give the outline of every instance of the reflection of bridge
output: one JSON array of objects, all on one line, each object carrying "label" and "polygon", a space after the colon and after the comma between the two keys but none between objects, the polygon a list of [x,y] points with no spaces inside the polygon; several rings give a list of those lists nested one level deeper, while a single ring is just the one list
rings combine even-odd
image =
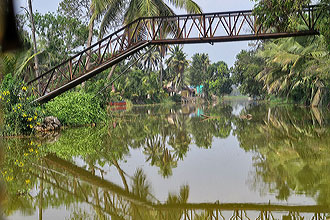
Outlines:
[{"label": "reflection of bridge", "polygon": [[228,204],[214,203],[202,203],[198,204],[194,203],[174,202],[169,202],[161,203],[142,198],[132,192],[127,188],[123,188],[69,162],[61,159],[53,155],[48,155],[44,160],[42,168],[42,174],[33,173],[45,184],[49,184],[54,192],[58,190],[63,192],[69,196],[76,198],[76,201],[87,204],[94,208],[98,215],[102,214],[105,219],[111,218],[118,219],[220,219],[241,220],[245,219],[270,220],[282,218],[289,220],[297,219],[302,220],[307,216],[312,220],[326,220],[327,213],[330,213],[330,207],[326,206],[291,206],[283,205],[235,203]]},{"label": "reflection of bridge", "polygon": [[43,74],[28,83],[38,89],[38,102],[45,102],[72,88],[114,65],[145,47],[154,44],[173,44],[206,43],[236,41],[286,37],[310,35],[314,35],[318,33],[315,29],[316,24],[320,18],[321,14],[318,10],[316,6],[308,6],[298,13],[302,21],[306,26],[304,30],[290,32],[280,31],[265,27],[258,23],[257,19],[250,10],[215,13],[161,17],[140,18],[115,32]]}]

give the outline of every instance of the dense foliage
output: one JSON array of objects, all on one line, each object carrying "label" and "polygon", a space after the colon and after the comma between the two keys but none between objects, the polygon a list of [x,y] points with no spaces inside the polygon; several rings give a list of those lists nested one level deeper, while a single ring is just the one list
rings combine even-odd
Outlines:
[{"label": "dense foliage", "polygon": [[273,40],[265,41],[259,48],[249,51],[243,51],[237,56],[237,60],[233,69],[233,79],[235,83],[240,85],[239,88],[242,93],[255,97],[262,97],[266,94],[270,96],[280,97],[286,99],[306,105],[314,105],[312,106],[326,105],[329,103],[330,75],[330,55],[327,49],[327,42],[324,36],[318,36],[316,37],[301,37]]},{"label": "dense foliage", "polygon": [[208,80],[208,75],[209,71],[208,70],[210,63],[209,57],[208,54],[203,53],[201,54],[197,53],[192,56],[192,60],[191,65],[189,71],[190,84],[193,86],[205,85],[206,80]]},{"label": "dense foliage", "polygon": [[82,24],[80,20],[76,18],[67,17],[62,15],[51,13],[47,13],[43,15],[39,13],[35,13],[34,16],[35,17],[36,33],[38,36],[38,46],[44,50],[40,57],[44,59],[48,61],[47,64],[47,68],[50,68],[55,65],[61,62],[68,57],[80,51],[80,49],[77,49],[86,43],[88,35],[88,29],[86,25]]},{"label": "dense foliage", "polygon": [[122,99],[128,99],[135,103],[152,103],[159,102],[165,99],[165,95],[163,89],[159,87],[158,74],[152,71],[153,72],[145,73],[147,72],[139,69],[132,68],[127,75],[127,77],[124,77],[115,82],[114,85],[116,92],[119,93]]},{"label": "dense foliage", "polygon": [[44,105],[45,109],[47,115],[51,115],[56,117],[65,125],[70,125],[74,126],[78,125],[82,125],[99,122],[105,119],[106,115],[105,110],[101,108],[100,101],[92,94],[81,92],[69,92],[57,97]]},{"label": "dense foliage", "polygon": [[[37,162],[42,155],[42,149],[41,144],[29,139],[12,139],[6,141],[4,145],[5,146],[4,150],[6,154],[6,159],[2,165],[1,163],[1,173],[2,179],[6,182],[7,192],[14,192],[16,194],[25,194],[29,192],[32,187],[32,183],[38,179],[34,176],[31,176],[28,171],[31,170],[31,163]],[[9,206],[13,205],[14,207],[17,200],[10,202]]]},{"label": "dense foliage", "polygon": [[0,90],[0,100],[2,104],[4,116],[3,123],[1,126],[0,135],[18,135],[23,134],[28,135],[33,133],[35,126],[40,124],[41,120],[42,113],[40,109],[36,104],[30,103],[34,100],[29,94],[33,90],[25,85],[16,78],[15,78],[9,73],[4,79],[1,85]]},{"label": "dense foliage", "polygon": [[[297,28],[301,27],[302,19],[298,12],[300,10],[311,3],[316,3],[309,0],[284,0],[286,1],[278,0],[254,0],[256,3],[254,9],[254,13],[258,18],[258,22],[265,27],[272,28],[283,31],[292,30],[297,30]],[[319,5],[318,10],[322,13],[319,17],[315,28],[320,31],[321,35],[325,36],[326,40],[328,44],[328,49],[330,49],[330,18],[329,14],[330,8],[330,4],[329,0],[320,0],[316,2]]]},{"label": "dense foliage", "polygon": [[211,65],[210,65],[208,70],[209,74],[208,81],[207,79],[208,84],[209,85],[204,88],[208,88],[211,93],[218,96],[222,96],[230,94],[232,91],[232,80],[230,76],[230,72],[228,67],[226,63],[222,61],[220,61]]},{"label": "dense foliage", "polygon": [[222,96],[226,94],[230,94],[232,90],[232,82],[229,69],[226,63],[222,61],[217,62],[211,64],[208,55],[204,53],[202,54],[197,53],[192,56],[192,62],[189,71],[190,84],[194,86],[198,86],[202,85],[205,98],[208,99],[213,95]]},{"label": "dense foliage", "polygon": [[322,98],[330,87],[330,54],[326,47],[325,41],[323,36],[319,37],[305,37],[277,40],[269,42],[264,45],[264,49],[260,51],[258,55],[266,60],[266,64],[262,70],[256,77],[262,81],[267,92],[281,97],[288,97],[293,100],[308,105],[318,106],[322,102]]},{"label": "dense foliage", "polygon": [[264,59],[256,56],[256,50],[252,50],[248,51],[243,49],[236,57],[236,61],[232,70],[232,77],[233,83],[239,86],[240,93],[255,98],[264,96],[263,83],[257,80],[256,75],[261,72],[265,63]]}]

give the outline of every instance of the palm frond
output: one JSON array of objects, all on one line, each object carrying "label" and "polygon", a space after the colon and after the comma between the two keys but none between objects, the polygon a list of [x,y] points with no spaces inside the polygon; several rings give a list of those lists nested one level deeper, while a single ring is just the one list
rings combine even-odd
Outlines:
[{"label": "palm frond", "polygon": [[119,26],[123,21],[123,17],[125,5],[125,1],[119,0],[114,0],[112,4],[108,6],[102,20],[100,27],[99,38],[101,39],[104,35],[109,27],[111,27],[110,28]]},{"label": "palm frond", "polygon": [[183,9],[187,12],[190,13],[194,13],[198,14],[202,13],[202,9],[198,6],[198,4],[191,0],[167,0],[169,3],[178,8]]}]

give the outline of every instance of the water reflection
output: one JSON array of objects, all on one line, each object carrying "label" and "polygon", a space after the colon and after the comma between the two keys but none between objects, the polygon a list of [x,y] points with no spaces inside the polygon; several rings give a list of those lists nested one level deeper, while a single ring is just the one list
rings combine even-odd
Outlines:
[{"label": "water reflection", "polygon": [[[23,216],[38,215],[40,220],[45,210],[54,209],[67,210],[66,218],[71,219],[242,219],[246,218],[285,219],[300,219],[305,218],[326,219],[327,215],[322,213],[330,213],[330,152],[329,148],[330,144],[329,113],[316,110],[291,106],[270,108],[263,105],[249,105],[242,110],[241,115],[252,114],[252,120],[247,120],[234,114],[232,105],[219,105],[214,107],[196,106],[175,107],[138,108],[123,115],[115,115],[108,125],[94,128],[79,128],[67,130],[52,138],[16,139],[7,140],[4,147],[5,157],[1,170],[7,190],[7,195],[4,205],[5,216]],[[175,192],[169,192],[165,200],[157,198],[153,190],[158,187],[152,183],[153,176],[148,176],[144,168],[136,166],[134,174],[130,174],[122,167],[123,161],[130,157],[130,151],[139,149],[145,157],[146,166],[156,167],[163,178],[170,178],[180,162],[187,159],[189,151],[195,148],[210,150],[215,147],[214,140],[227,140],[232,134],[239,142],[240,147],[253,155],[253,168],[248,178],[249,187],[258,192],[272,192],[278,200],[286,200],[294,194],[302,194],[315,200],[315,205],[282,205],[247,203],[221,203],[221,198],[217,201],[205,203],[190,203],[190,186],[189,182],[178,187]],[[114,169],[120,178],[120,183],[112,181]],[[215,175],[217,171],[207,170]]]},{"label": "water reflection", "polygon": [[254,184],[255,189],[268,187],[268,190],[276,192],[276,198],[286,201],[292,192],[298,193],[302,193],[315,198],[319,204],[330,204],[330,162],[329,164],[330,152],[329,148],[330,143],[329,114],[322,114],[320,110],[290,106],[291,107],[269,108],[268,110],[260,106],[258,106],[245,112],[257,116],[258,120],[251,121],[236,120],[236,125],[235,134],[240,142],[240,146],[246,150],[256,152],[254,160],[255,173],[254,174]]}]

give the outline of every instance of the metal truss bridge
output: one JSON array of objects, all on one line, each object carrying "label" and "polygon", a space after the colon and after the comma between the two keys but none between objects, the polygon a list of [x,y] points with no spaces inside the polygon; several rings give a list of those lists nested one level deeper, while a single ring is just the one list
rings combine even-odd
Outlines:
[{"label": "metal truss bridge", "polygon": [[305,27],[301,30],[291,31],[279,31],[274,28],[265,28],[263,24],[259,24],[256,16],[254,16],[251,10],[198,14],[192,14],[162,17],[142,17],[116,31],[108,36],[61,63],[28,83],[33,87],[37,97],[36,101],[41,103],[46,102],[57,96],[89,79],[130,56],[142,49],[150,45],[177,44],[200,43],[208,43],[253,40],[288,37],[312,35],[319,34],[315,27],[322,14],[319,10],[317,6],[308,6],[298,13],[301,20]]}]

